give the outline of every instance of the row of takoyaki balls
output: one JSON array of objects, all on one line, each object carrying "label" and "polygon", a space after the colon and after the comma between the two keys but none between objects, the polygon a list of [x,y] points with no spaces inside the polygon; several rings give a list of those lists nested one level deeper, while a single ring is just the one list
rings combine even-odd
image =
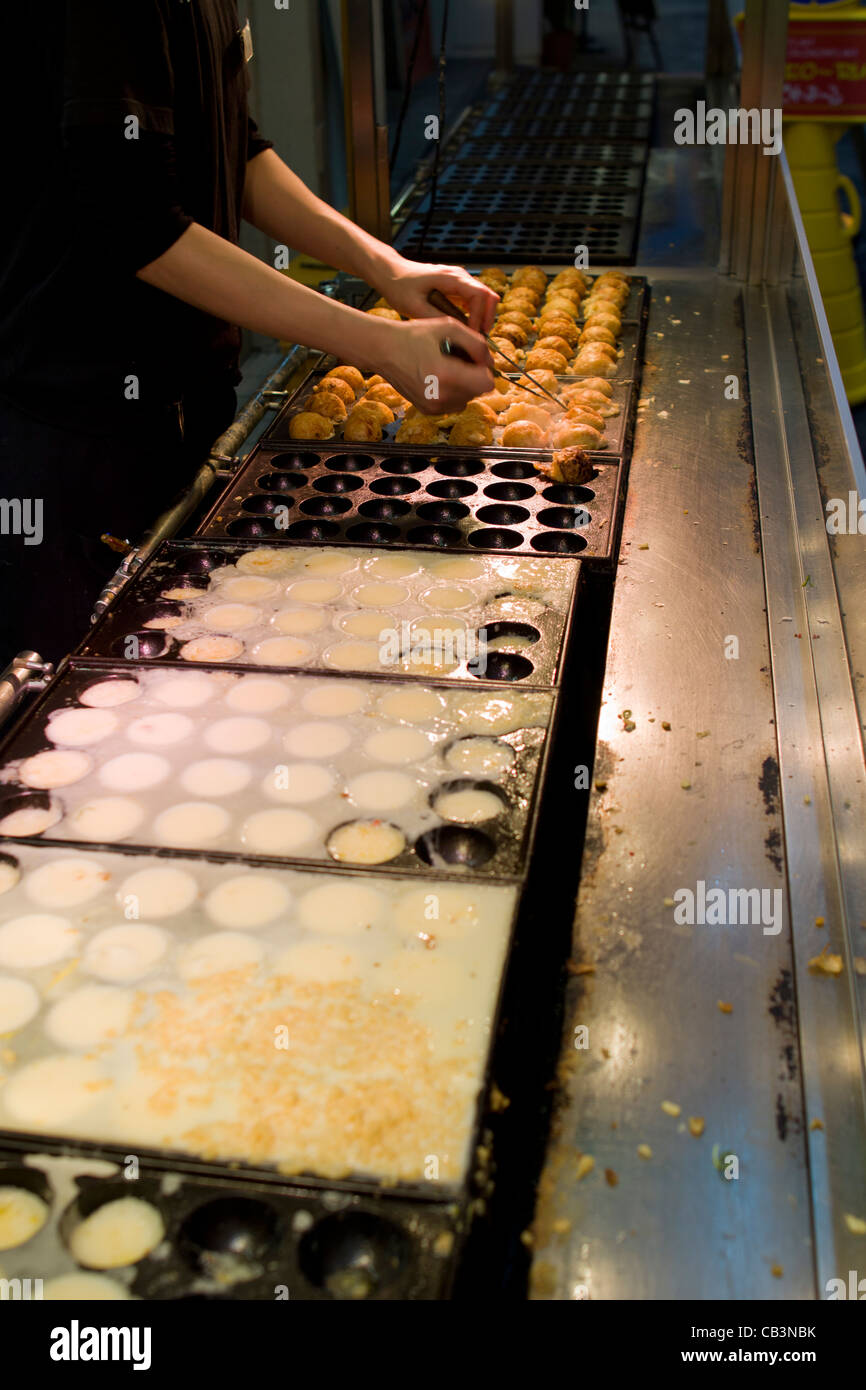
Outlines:
[{"label": "row of takoyaki balls", "polygon": [[501,371],[509,365],[502,354],[521,363],[527,371],[546,369],[558,374],[609,376],[615,372],[618,356],[617,341],[621,331],[622,311],[630,293],[628,277],[617,271],[606,272],[591,283],[583,272],[573,267],[558,273],[550,282],[541,266],[522,266],[508,278],[503,270],[493,267],[483,270],[479,278],[502,297],[490,338],[494,347],[499,349],[493,360]]}]

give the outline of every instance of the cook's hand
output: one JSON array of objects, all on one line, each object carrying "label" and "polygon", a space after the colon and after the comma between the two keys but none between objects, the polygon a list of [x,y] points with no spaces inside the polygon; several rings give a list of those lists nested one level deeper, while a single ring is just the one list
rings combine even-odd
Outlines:
[{"label": "cook's hand", "polygon": [[[453,319],[440,315],[434,318],[414,319],[404,322],[374,320],[383,337],[383,350],[378,357],[378,371],[422,412],[433,415],[461,409],[474,396],[486,393],[495,387],[491,356],[485,341],[480,335]],[[472,361],[466,362],[441,352],[441,342],[446,338],[470,354]]]},{"label": "cook's hand", "polygon": [[427,298],[431,290],[437,289],[459,303],[469,317],[469,327],[480,333],[489,333],[493,323],[499,298],[492,290],[460,267],[417,263],[397,256],[387,269],[385,281],[377,287],[391,305],[409,318],[427,318],[440,315],[440,311],[430,305]]}]

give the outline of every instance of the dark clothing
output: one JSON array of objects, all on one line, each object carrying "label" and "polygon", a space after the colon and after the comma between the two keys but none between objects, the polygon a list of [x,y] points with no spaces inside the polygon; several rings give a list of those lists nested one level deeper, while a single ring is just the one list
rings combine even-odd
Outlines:
[{"label": "dark clothing", "polygon": [[[246,164],[268,145],[247,114],[247,68],[235,0],[46,0],[39,4],[12,5],[4,22],[4,49],[31,97],[25,111],[12,81],[0,85],[7,207],[0,223],[0,662],[27,645],[56,661],[84,636],[96,596],[122,558],[98,540],[103,531],[136,542],[181,489],[233,415],[240,330],[137,280],[136,272],[168,250],[194,220],[232,243],[238,240]],[[14,509],[41,498],[43,538],[30,546],[16,530]],[[178,403],[182,403],[185,433],[181,436]]]},{"label": "dark clothing", "polygon": [[[168,404],[218,378],[236,385],[240,330],[135,279],[135,272],[165,252],[194,220],[232,242],[238,240],[246,163],[270,144],[259,135],[247,112],[247,72],[235,0],[49,0],[12,7],[3,30],[7,52],[26,67],[32,100],[26,112],[26,138],[10,142],[3,179],[12,202],[0,226],[0,395],[34,417],[94,434],[137,435],[145,418],[158,418]],[[5,131],[21,127],[21,111],[6,111]]]},{"label": "dark clothing", "polygon": [[22,534],[0,534],[0,670],[20,649],[35,648],[46,660],[57,662],[86,635],[97,595],[123,559],[98,539],[103,532],[138,541],[194,473],[215,437],[229,425],[236,409],[234,389],[223,386],[199,396],[188,394],[184,403],[182,434],[177,412],[166,412],[160,423],[143,431],[138,439],[80,435],[35,420],[0,401],[0,455],[5,497],[30,501],[23,511],[35,536],[33,501],[41,501],[41,543],[27,545]]}]

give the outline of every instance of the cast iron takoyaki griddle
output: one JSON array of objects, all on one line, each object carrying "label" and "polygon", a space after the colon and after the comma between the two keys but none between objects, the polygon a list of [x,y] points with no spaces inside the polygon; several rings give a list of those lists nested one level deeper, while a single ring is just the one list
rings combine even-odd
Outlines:
[{"label": "cast iron takoyaki griddle", "polygon": [[281,445],[270,435],[260,445],[203,522],[199,534],[207,538],[406,546],[453,551],[504,552],[514,555],[569,555],[606,560],[612,553],[619,512],[621,457],[592,454],[593,476],[581,485],[554,483],[538,473],[533,458],[518,451],[464,450],[442,446],[435,451],[378,445],[348,450],[341,445]]},{"label": "cast iron takoyaki griddle", "polygon": [[0,1145],[0,1185],[32,1192],[48,1204],[49,1214],[44,1227],[22,1245],[2,1251],[5,1278],[22,1281],[20,1297],[38,1298],[51,1278],[94,1272],[76,1263],[67,1244],[73,1228],[108,1202],[132,1197],[156,1207],[165,1226],[163,1242],[134,1265],[98,1272],[142,1300],[373,1301],[447,1299],[471,1222],[472,1204],[463,1199],[446,1202],[304,1186],[287,1180],[249,1179],[238,1173],[209,1174],[181,1161],[138,1160],[130,1178],[129,1154],[95,1145],[6,1137]]},{"label": "cast iron takoyaki griddle", "polygon": [[[247,705],[232,702],[262,676],[198,666],[211,689],[199,706],[175,709],[165,700],[166,670],[122,663],[113,667],[74,665],[31,707],[0,747],[0,839],[12,833],[18,843],[72,845],[89,852],[97,842],[152,852],[169,847],[184,853],[265,863],[355,867],[362,874],[371,870],[443,875],[473,872],[486,878],[520,874],[529,851],[533,811],[545,761],[553,709],[553,692],[506,691],[480,683],[471,690],[432,680],[425,688],[436,708],[409,726],[388,709],[387,698],[406,690],[410,700],[416,693],[411,682],[363,681],[344,675],[298,674],[270,677],[282,687],[283,703],[257,718],[271,733],[255,747],[242,751],[221,747],[211,735],[238,722]],[[73,782],[47,792],[35,789],[26,774],[31,759],[66,744],[51,737],[52,718],[67,710],[89,710],[86,691],[112,689],[111,682],[131,697],[107,711],[114,730],[84,746],[91,768]],[[403,837],[396,854],[363,863],[339,854],[334,836],[341,827],[381,820]],[[121,833],[116,820],[107,832],[82,834],[82,814],[119,790],[134,799],[140,818]],[[171,769],[157,784],[124,788],[102,777],[141,751],[166,759]],[[293,830],[300,816],[310,833],[283,845],[256,843],[253,832],[257,821],[282,814],[287,806]],[[438,809],[448,794],[475,791],[496,799],[500,811],[481,821]],[[231,793],[194,785],[195,773],[229,757],[241,776]],[[418,746],[410,764],[376,752],[378,739],[409,734]],[[303,776],[311,767],[324,781],[309,792],[281,794],[279,778],[292,766]],[[381,776],[397,776],[401,790],[391,801],[366,802],[361,787]],[[468,722],[475,704],[489,696],[504,728],[496,735]],[[186,834],[162,834],[160,817],[169,808],[187,805],[192,812]],[[324,722],[311,699],[348,694],[355,707]],[[313,730],[334,730],[346,747],[313,755],[307,743]],[[502,763],[477,773],[462,771],[461,754],[472,754],[473,744]],[[29,810],[51,819],[43,831],[20,834],[5,828]],[[200,835],[203,811],[217,807],[224,822],[214,834]],[[183,720],[160,741],[160,724]],[[286,744],[295,730],[308,731],[305,740]]]},{"label": "cast iron takoyaki griddle", "polygon": [[[251,547],[250,542],[164,542],[80,643],[75,653],[89,661],[176,665],[182,669],[195,669],[196,660],[234,670],[300,669],[330,674],[339,671],[386,680],[436,677],[476,685],[481,680],[542,688],[558,684],[566,636],[575,606],[581,562],[565,557],[479,555],[473,565],[472,600],[460,613],[469,632],[486,631],[486,657],[483,664],[475,660],[479,650],[452,653],[457,664],[446,671],[427,668],[422,660],[405,660],[403,646],[396,662],[338,665],[331,649],[347,637],[345,621],[359,609],[353,591],[367,578],[372,581],[377,560],[396,553],[358,545],[354,550],[312,546]],[[221,602],[216,581],[211,576],[239,564],[242,573],[268,572],[244,568],[251,551],[274,551],[286,568],[269,599],[260,601],[261,618],[235,637],[225,657],[203,656],[186,644],[216,630],[203,619],[202,607]],[[271,659],[274,649],[262,651],[260,645],[281,632],[273,620],[280,609],[302,603],[287,586],[306,577],[306,561],[329,551],[347,561],[336,592],[322,608],[323,624],[307,634],[291,661]],[[405,554],[418,562],[405,582],[410,592],[396,609],[402,642],[403,626],[436,613],[429,591],[444,580],[437,573],[438,557],[427,548]]]}]

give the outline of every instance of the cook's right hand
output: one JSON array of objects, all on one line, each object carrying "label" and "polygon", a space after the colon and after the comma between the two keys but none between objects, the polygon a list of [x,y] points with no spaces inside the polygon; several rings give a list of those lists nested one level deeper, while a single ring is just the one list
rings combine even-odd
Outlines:
[{"label": "cook's right hand", "polygon": [[[420,318],[402,322],[378,320],[377,324],[386,330],[384,358],[377,370],[423,413],[434,415],[462,409],[471,398],[487,393],[494,388],[493,360],[484,337],[451,317],[444,316],[436,318]],[[441,352],[441,342],[446,339],[467,352],[472,360],[468,362]]]}]

